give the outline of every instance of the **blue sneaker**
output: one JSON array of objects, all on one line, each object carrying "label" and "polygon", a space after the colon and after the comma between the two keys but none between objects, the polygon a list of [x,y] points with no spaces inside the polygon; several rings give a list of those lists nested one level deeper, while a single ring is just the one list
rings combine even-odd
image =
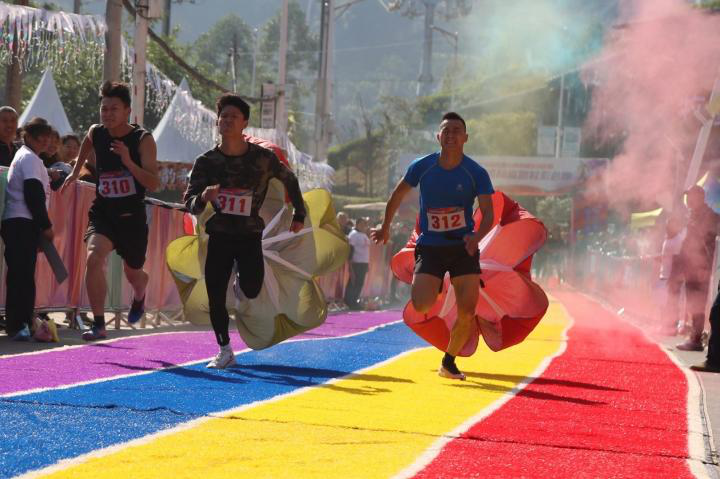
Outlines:
[{"label": "blue sneaker", "polygon": [[128,314],[128,324],[134,324],[138,322],[144,314],[144,304],[145,296],[140,300],[133,300],[131,308]]},{"label": "blue sneaker", "polygon": [[105,327],[93,326],[90,330],[83,333],[81,338],[86,341],[92,341],[102,339],[106,339],[107,336]]},{"label": "blue sneaker", "polygon": [[12,338],[13,341],[24,342],[30,341],[31,335],[30,331],[27,325],[25,325],[22,329],[15,334]]}]

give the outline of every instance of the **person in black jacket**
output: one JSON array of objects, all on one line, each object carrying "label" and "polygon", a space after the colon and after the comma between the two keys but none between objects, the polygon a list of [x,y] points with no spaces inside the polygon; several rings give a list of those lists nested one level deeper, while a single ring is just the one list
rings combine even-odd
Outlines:
[{"label": "person in black jacket", "polygon": [[6,289],[6,297],[7,335],[15,340],[26,341],[30,339],[30,328],[34,315],[35,296],[36,290],[34,278],[38,247],[42,238],[52,242],[54,235],[52,225],[48,216],[50,189],[50,177],[39,155],[44,153],[49,143],[52,129],[43,118],[34,118],[25,126],[23,135],[25,145],[18,149],[10,166],[6,191],[6,202],[0,227],[0,234],[5,244],[4,254],[7,266]]},{"label": "person in black jacket", "polygon": [[236,363],[230,343],[228,312],[226,308],[226,293],[234,265],[237,264],[237,281],[246,298],[256,298],[261,290],[264,277],[264,258],[262,250],[262,234],[265,224],[259,212],[265,198],[269,181],[274,177],[284,184],[294,209],[290,231],[296,233],[303,228],[306,213],[298,180],[294,173],[280,161],[272,151],[246,141],[243,132],[248,123],[250,112],[249,106],[240,96],[228,93],[217,99],[218,131],[221,138],[220,145],[198,157],[195,161],[184,197],[185,204],[192,214],[200,215],[210,203],[216,212],[205,224],[209,238],[205,268],[205,276],[211,321],[220,350],[216,357],[208,364],[208,368],[223,369]]}]

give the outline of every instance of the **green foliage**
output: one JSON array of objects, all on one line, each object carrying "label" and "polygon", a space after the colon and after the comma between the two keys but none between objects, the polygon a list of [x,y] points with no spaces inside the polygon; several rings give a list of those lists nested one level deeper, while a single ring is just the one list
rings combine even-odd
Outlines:
[{"label": "green foliage", "polygon": [[535,155],[537,135],[537,123],[535,114],[527,112],[518,113],[500,113],[485,115],[477,119],[467,121],[469,140],[464,149],[471,155],[495,155],[518,156],[530,156]]},{"label": "green foliage", "polygon": [[536,215],[545,225],[549,231],[567,231],[569,228],[570,217],[572,205],[572,199],[567,196],[549,196],[538,201],[536,207]]},{"label": "green foliage", "polygon": [[[288,78],[291,79],[299,73],[304,71],[317,69],[319,54],[319,39],[310,29],[306,22],[305,12],[296,0],[291,0],[288,5],[288,40],[289,46],[287,54],[287,66]],[[261,38],[259,48],[260,53],[270,65],[269,71],[277,72],[277,53],[279,49],[280,13],[278,12],[271,20],[262,27]],[[271,64],[269,58],[274,60]]]}]

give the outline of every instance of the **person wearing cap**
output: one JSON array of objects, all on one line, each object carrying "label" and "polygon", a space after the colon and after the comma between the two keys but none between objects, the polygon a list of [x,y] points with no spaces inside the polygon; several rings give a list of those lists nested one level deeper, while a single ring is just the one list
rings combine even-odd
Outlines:
[{"label": "person wearing cap", "polygon": [[704,313],[715,250],[715,240],[720,224],[720,215],[716,214],[705,202],[705,192],[700,186],[694,185],[686,191],[687,199],[687,205],[690,211],[686,235],[681,248],[678,260],[678,273],[684,276],[686,288],[687,304],[687,310],[691,317],[691,330],[686,341],[677,345],[677,349],[685,351],[703,351],[701,338],[704,327],[705,317]]}]

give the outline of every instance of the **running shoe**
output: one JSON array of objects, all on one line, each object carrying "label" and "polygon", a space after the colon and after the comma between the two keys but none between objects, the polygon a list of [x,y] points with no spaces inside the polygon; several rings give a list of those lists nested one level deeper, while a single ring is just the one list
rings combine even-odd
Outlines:
[{"label": "running shoe", "polygon": [[30,331],[27,325],[25,325],[22,329],[15,334],[12,338],[13,341],[24,342],[30,341],[31,335]]},{"label": "running shoe", "polygon": [[236,364],[235,356],[231,348],[221,348],[219,353],[207,364],[206,368],[219,369],[224,369],[229,366]]},{"label": "running shoe", "polygon": [[697,341],[689,339],[684,342],[676,345],[676,349],[683,351],[695,351],[700,352],[704,350],[702,343],[698,339]]},{"label": "running shoe", "polygon": [[97,326],[93,326],[90,330],[83,333],[81,338],[86,341],[91,341],[103,339],[106,339],[107,336],[105,327],[101,328]]},{"label": "running shoe", "polygon": [[720,364],[713,363],[706,360],[704,362],[690,366],[690,369],[697,371],[706,372],[720,372]]},{"label": "running shoe", "polygon": [[454,379],[463,381],[466,380],[466,376],[455,366],[454,368],[446,368],[445,366],[441,365],[438,371],[438,375],[445,378]]},{"label": "running shoe", "polygon": [[145,296],[140,300],[133,300],[131,308],[128,314],[128,323],[133,324],[137,323],[142,317],[144,313],[144,306]]}]

